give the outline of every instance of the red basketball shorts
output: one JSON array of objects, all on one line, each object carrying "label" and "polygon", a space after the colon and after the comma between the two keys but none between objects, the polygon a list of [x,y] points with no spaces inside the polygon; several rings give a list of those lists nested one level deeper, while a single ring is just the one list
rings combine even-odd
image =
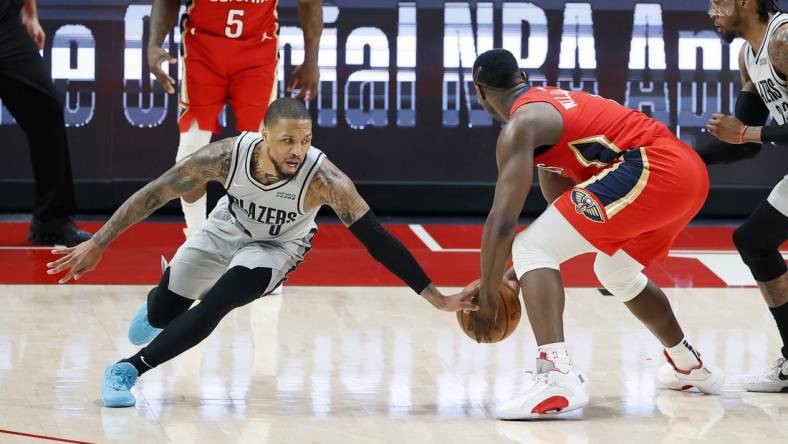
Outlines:
[{"label": "red basketball shorts", "polygon": [[672,243],[684,227],[694,218],[705,202],[709,188],[709,179],[705,165],[692,148],[676,137],[656,139],[652,145],[625,152],[617,163],[612,164],[584,182],[570,189],[557,199],[556,207],[577,231],[596,248],[608,255],[622,249],[644,266],[666,256]]},{"label": "red basketball shorts", "polygon": [[278,52],[278,46],[276,37],[262,40],[255,39],[237,40],[198,32],[185,32],[183,39],[183,71],[179,105],[180,110],[179,119],[180,132],[186,132],[195,120],[200,128],[215,133],[219,131],[218,115],[225,103],[229,101],[236,119],[236,130],[241,131],[259,131],[269,103],[276,98],[276,73]]}]

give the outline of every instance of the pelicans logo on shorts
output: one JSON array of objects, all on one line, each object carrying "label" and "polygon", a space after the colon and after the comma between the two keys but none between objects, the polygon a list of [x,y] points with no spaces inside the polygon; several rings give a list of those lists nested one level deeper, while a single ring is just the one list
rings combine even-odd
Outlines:
[{"label": "pelicans logo on shorts", "polygon": [[574,204],[576,212],[583,215],[590,220],[597,223],[604,223],[605,219],[603,211],[593,197],[585,190],[580,188],[576,188],[571,191],[571,199]]}]

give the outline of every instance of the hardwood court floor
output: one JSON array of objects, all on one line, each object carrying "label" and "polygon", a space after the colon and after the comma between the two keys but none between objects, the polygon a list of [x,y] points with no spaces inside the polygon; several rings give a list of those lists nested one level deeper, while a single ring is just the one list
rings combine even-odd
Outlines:
[{"label": "hardwood court floor", "polygon": [[22,432],[81,442],[262,443],[639,443],[788,443],[788,394],[750,394],[740,391],[740,376],[765,370],[778,355],[778,338],[771,318],[755,288],[667,289],[687,334],[708,361],[726,369],[730,374],[721,397],[664,391],[655,386],[654,373],[662,361],[660,344],[614,298],[602,296],[596,289],[568,288],[566,316],[567,339],[575,364],[590,381],[591,406],[559,421],[503,422],[489,416],[494,399],[524,390],[527,370],[534,370],[535,345],[526,318],[511,337],[497,345],[478,345],[460,333],[453,315],[439,312],[404,287],[287,287],[283,296],[271,296],[231,313],[209,339],[196,348],[141,377],[134,391],[139,403],[131,409],[108,409],[100,406],[99,389],[105,365],[136,351],[125,338],[129,318],[146,297],[147,285],[0,286],[0,430],[0,442],[47,442],[7,432]]}]

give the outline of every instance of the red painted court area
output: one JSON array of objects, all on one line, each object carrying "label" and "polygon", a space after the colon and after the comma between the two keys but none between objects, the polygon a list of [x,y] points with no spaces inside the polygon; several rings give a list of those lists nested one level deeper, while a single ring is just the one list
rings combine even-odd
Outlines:
[{"label": "red painted court area", "polygon": [[[403,285],[400,281],[370,257],[361,243],[341,224],[322,224],[304,263],[290,277],[287,285],[323,285],[356,286]],[[170,259],[183,240],[182,224],[173,222],[146,222],[131,228],[111,245],[97,268],[80,279],[79,284],[156,284],[160,276],[160,255]],[[386,225],[410,250],[438,285],[461,286],[479,277],[479,249],[482,225]],[[32,248],[26,242],[27,222],[0,223],[0,284],[55,284],[58,278],[46,274],[46,263],[54,258],[48,248]],[[691,257],[670,257],[647,268],[646,274],[661,287],[726,287],[730,284],[698,258]],[[714,227],[692,226],[685,229],[671,250],[679,255],[708,252],[722,257],[735,258],[731,237],[732,227]],[[567,287],[593,287],[599,285],[592,271],[593,255],[585,255],[567,262],[561,269]],[[96,231],[100,223],[80,223],[85,230]]]}]

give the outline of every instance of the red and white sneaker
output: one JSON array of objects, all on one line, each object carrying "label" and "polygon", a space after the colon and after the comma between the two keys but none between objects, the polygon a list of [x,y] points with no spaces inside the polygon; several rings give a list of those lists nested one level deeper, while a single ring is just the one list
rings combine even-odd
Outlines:
[{"label": "red and white sneaker", "polygon": [[584,377],[579,373],[572,370],[563,372],[556,368],[552,361],[540,356],[537,360],[537,373],[533,375],[532,384],[523,394],[496,406],[494,414],[498,419],[532,419],[547,418],[552,415],[578,409],[586,406],[589,400]]},{"label": "red and white sneaker", "polygon": [[699,364],[695,367],[689,370],[683,370],[676,368],[667,351],[662,351],[667,361],[657,370],[657,379],[660,384],[666,388],[674,390],[689,390],[694,388],[705,394],[716,394],[720,393],[725,380],[725,373],[720,369],[716,367],[704,364],[699,354],[696,354]]}]

